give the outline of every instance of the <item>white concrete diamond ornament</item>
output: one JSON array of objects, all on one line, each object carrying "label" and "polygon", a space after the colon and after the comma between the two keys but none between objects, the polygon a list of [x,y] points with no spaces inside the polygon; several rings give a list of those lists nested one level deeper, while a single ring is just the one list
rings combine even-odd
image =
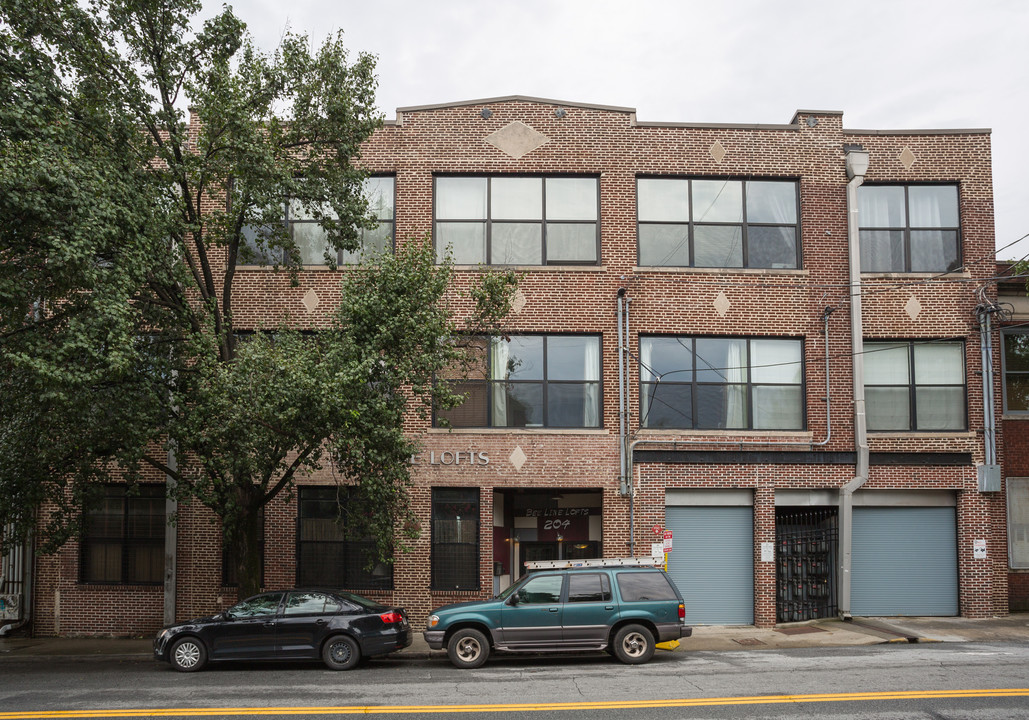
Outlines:
[{"label": "white concrete diamond ornament", "polygon": [[521,448],[520,446],[516,446],[516,447],[509,456],[509,462],[513,465],[516,470],[520,470],[527,460],[527,456]]},{"label": "white concrete diamond ornament", "polygon": [[525,307],[527,303],[527,299],[525,293],[520,289],[516,291],[516,292],[512,300],[512,310],[514,314],[520,313]]},{"label": "white concrete diamond ornament", "polygon": [[916,320],[921,313],[922,307],[917,297],[911,296],[907,302],[904,309],[912,321]]},{"label": "white concrete diamond ornament", "polygon": [[724,158],[727,154],[727,151],[721,143],[716,140],[709,149],[709,153],[716,163],[721,163]]},{"label": "white concrete diamond ornament", "polygon": [[730,302],[722,290],[720,291],[713,302],[713,306],[717,313],[722,317],[724,317],[731,306]]},{"label": "white concrete diamond ornament", "polygon": [[486,142],[494,146],[514,159],[518,159],[547,143],[550,139],[520,121],[515,121],[489,135],[485,138]]},{"label": "white concrete diamond ornament", "polygon": [[907,170],[910,170],[917,158],[913,152],[909,147],[906,146],[897,157]]},{"label": "white concrete diamond ornament", "polygon": [[302,302],[308,313],[313,313],[320,303],[320,299],[314,289],[310,289],[303,297]]}]

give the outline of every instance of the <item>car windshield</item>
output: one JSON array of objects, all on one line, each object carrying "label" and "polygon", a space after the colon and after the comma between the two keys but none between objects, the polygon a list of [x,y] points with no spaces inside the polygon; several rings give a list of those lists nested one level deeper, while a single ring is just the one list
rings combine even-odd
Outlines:
[{"label": "car windshield", "polygon": [[496,599],[505,600],[525,583],[533,575],[530,573],[525,576],[515,583],[499,593],[496,597]]}]

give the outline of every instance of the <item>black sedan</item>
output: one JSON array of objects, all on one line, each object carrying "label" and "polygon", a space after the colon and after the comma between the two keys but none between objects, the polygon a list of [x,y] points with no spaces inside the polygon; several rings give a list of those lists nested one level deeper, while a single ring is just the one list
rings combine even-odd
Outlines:
[{"label": "black sedan", "polygon": [[157,660],[170,663],[176,670],[187,672],[199,670],[210,661],[237,660],[321,660],[332,670],[350,670],[362,659],[400,650],[410,645],[413,635],[403,608],[382,606],[366,598],[351,593],[317,589],[295,589],[286,591],[267,592],[249,598],[216,615],[167,626],[160,631],[154,642],[154,655]]}]

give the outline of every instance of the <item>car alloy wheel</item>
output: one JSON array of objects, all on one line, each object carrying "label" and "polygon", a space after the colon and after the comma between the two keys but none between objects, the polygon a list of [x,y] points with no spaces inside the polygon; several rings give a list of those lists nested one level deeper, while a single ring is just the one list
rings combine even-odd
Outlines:
[{"label": "car alloy wheel", "polygon": [[628,625],[623,627],[616,633],[613,644],[616,657],[622,662],[628,664],[638,664],[646,662],[653,656],[655,647],[653,636],[649,630],[641,625]]},{"label": "car alloy wheel", "polygon": [[489,655],[490,650],[488,642],[484,634],[477,630],[469,628],[458,631],[451,637],[447,645],[448,655],[453,665],[459,668],[476,668],[485,663]]},{"label": "car alloy wheel", "polygon": [[185,638],[175,643],[171,651],[171,662],[174,668],[183,672],[190,672],[198,670],[203,666],[206,660],[206,652],[200,642],[192,638]]}]

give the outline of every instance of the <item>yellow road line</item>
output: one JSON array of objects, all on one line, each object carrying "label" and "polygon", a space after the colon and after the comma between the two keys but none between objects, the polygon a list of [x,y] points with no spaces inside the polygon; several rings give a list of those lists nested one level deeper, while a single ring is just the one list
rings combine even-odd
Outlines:
[{"label": "yellow road line", "polygon": [[1029,688],[1016,689],[978,690],[904,691],[796,695],[780,695],[683,699],[584,702],[576,703],[538,703],[451,705],[316,706],[266,707],[135,709],[105,709],[66,711],[33,711],[0,713],[0,720],[59,720],[79,718],[130,717],[167,717],[172,716],[195,717],[235,715],[328,715],[373,714],[452,713],[488,712],[632,709],[802,703],[926,699],[1020,697],[1029,696]]}]

